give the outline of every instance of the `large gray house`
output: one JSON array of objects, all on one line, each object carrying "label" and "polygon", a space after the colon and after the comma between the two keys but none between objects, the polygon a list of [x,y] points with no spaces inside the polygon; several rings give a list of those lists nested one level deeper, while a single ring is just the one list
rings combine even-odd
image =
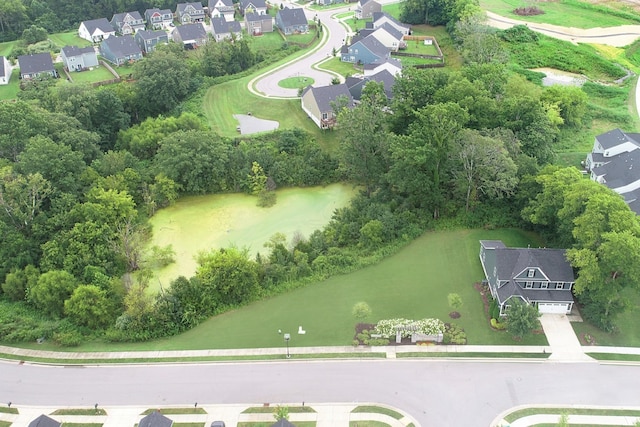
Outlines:
[{"label": "large gray house", "polygon": [[566,314],[571,312],[574,302],[572,292],[572,288],[575,282],[574,271],[566,258],[564,249],[530,248],[507,248],[501,240],[480,240],[480,259],[491,294],[500,307],[500,315],[505,315],[510,302],[514,298],[518,298],[529,304],[536,306],[541,313],[551,313]]}]

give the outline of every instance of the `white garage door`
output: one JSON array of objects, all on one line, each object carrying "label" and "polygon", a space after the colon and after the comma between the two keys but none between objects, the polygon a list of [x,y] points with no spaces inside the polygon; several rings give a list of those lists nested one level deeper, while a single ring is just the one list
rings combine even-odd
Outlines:
[{"label": "white garage door", "polygon": [[563,314],[567,314],[569,303],[539,303],[538,308],[540,313]]}]

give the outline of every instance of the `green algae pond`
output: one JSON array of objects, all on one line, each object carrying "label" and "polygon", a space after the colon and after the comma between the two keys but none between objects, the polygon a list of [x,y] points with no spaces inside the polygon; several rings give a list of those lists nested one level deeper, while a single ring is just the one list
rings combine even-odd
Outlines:
[{"label": "green algae pond", "polygon": [[153,234],[147,247],[172,245],[175,252],[175,263],[154,271],[154,277],[149,290],[156,291],[163,287],[168,287],[170,282],[181,275],[189,277],[195,273],[197,265],[195,257],[199,252],[233,246],[241,248],[247,248],[252,257],[259,252],[266,254],[267,250],[263,245],[276,233],[284,233],[289,240],[297,231],[307,238],[315,229],[320,229],[329,222],[335,210],[346,206],[357,191],[351,186],[340,184],[335,184],[324,187],[296,188],[277,190],[277,204],[268,208],[257,207],[257,197],[244,194],[221,194],[183,197],[173,205],[159,211],[150,219]]}]

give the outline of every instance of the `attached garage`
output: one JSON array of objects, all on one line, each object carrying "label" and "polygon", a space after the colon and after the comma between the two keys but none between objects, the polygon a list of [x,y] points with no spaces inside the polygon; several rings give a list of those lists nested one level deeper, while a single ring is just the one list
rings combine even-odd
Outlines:
[{"label": "attached garage", "polygon": [[561,302],[563,303],[538,303],[538,309],[540,313],[559,314],[565,314],[570,313],[571,309],[571,303]]}]

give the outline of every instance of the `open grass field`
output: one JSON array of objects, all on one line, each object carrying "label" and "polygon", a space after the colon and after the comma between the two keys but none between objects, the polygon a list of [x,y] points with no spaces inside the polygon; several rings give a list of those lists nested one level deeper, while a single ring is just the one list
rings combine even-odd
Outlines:
[{"label": "open grass field", "polygon": [[94,83],[104,81],[111,80],[115,78],[111,72],[107,68],[103,66],[99,66],[90,71],[74,72],[70,73],[72,79],[74,83]]},{"label": "open grass field", "polygon": [[12,51],[17,42],[15,41],[8,41],[10,42],[6,42],[0,43],[0,56],[3,56],[8,57]]},{"label": "open grass field", "polygon": [[453,41],[444,26],[414,25],[416,26],[412,26],[412,34],[418,36],[431,36],[435,37],[443,54],[445,63],[445,68],[457,70],[461,68],[463,60],[459,52],[454,45]]},{"label": "open grass field", "polygon": [[430,55],[435,56],[440,55],[435,45],[431,44],[432,45],[425,44],[420,40],[408,40],[407,43],[407,49],[402,51],[403,53],[407,53],[425,55]]},{"label": "open grass field", "polygon": [[90,42],[86,40],[81,38],[77,35],[77,31],[71,31],[69,32],[52,34],[47,37],[58,47],[61,48],[65,46],[76,46],[80,47],[91,46]]},{"label": "open grass field", "polygon": [[513,13],[513,9],[527,5],[521,0],[480,0],[481,8],[509,18],[538,23],[544,23],[562,26],[582,28],[609,27],[624,25],[632,25],[640,23],[640,15],[622,12],[618,10],[607,8],[603,6],[597,7],[575,0],[566,0],[543,2],[537,2],[535,5],[546,13],[540,15],[523,17]]}]

